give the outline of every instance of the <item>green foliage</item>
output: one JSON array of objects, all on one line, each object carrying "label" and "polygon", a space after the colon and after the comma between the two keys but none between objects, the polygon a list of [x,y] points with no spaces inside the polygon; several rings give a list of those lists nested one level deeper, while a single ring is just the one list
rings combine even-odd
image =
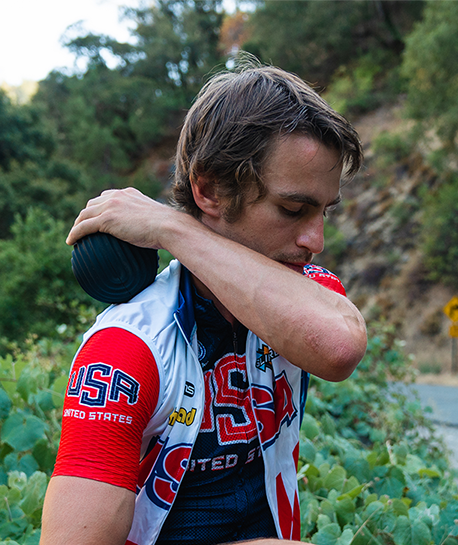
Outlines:
[{"label": "green foliage", "polygon": [[52,473],[60,437],[61,414],[68,375],[69,362],[77,346],[73,343],[42,341],[33,343],[31,341],[23,351],[15,350],[4,358],[0,357],[0,537],[10,544],[16,542],[22,545],[39,545],[42,506],[49,477]]},{"label": "green foliage", "polygon": [[139,40],[140,57],[135,66],[134,72],[154,82],[161,95],[169,94],[188,107],[199,90],[206,75],[224,60],[218,48],[219,34],[223,16],[221,9],[222,0],[159,0],[156,5],[144,10],[130,10],[129,12],[137,24],[135,33]]},{"label": "green foliage", "polygon": [[28,106],[14,106],[4,92],[0,90],[0,169],[8,171],[14,161],[20,163],[31,161],[42,164],[49,159],[56,146],[51,133],[45,128],[39,109]]},{"label": "green foliage", "polygon": [[402,86],[398,73],[396,56],[390,52],[377,49],[361,57],[354,61],[341,66],[334,72],[329,87],[323,94],[323,98],[337,111],[343,115],[358,115],[373,110],[383,104],[395,100],[398,96]]},{"label": "green foliage", "polygon": [[73,218],[85,201],[77,194],[84,191],[86,180],[78,168],[66,160],[57,160],[55,155],[57,143],[52,131],[45,125],[43,113],[39,108],[28,105],[22,106],[13,105],[4,94],[0,92],[0,238],[7,238],[16,213],[23,213],[29,206],[35,206],[53,213],[57,217],[68,221]]},{"label": "green foliage", "polygon": [[337,270],[347,249],[347,242],[342,232],[332,223],[332,219],[327,219],[324,224],[324,231],[325,247],[323,252],[320,256],[320,264],[333,271]]},{"label": "green foliage", "polygon": [[425,264],[429,272],[430,279],[439,282],[458,288],[458,177],[454,176],[451,180],[440,185],[435,191],[427,193],[424,198],[424,207],[421,231],[421,238]]},{"label": "green foliage", "polygon": [[42,506],[47,485],[47,478],[45,474],[37,471],[28,478],[24,472],[14,471],[9,473],[7,485],[0,485],[0,535],[8,539],[1,541],[0,544],[11,545],[38,545],[40,537],[40,522]]},{"label": "green foliage", "polygon": [[336,384],[315,379],[303,424],[298,477],[300,488],[302,539],[318,545],[362,545],[376,543],[389,545],[458,544],[458,527],[455,522],[458,515],[458,490],[443,454],[443,444],[435,437],[433,426],[423,414],[419,402],[392,388],[388,379],[407,380],[411,377],[410,362],[403,355],[391,328],[379,324],[371,332],[367,353],[363,361],[349,380]]},{"label": "green foliage", "polygon": [[[323,85],[327,84],[337,69],[355,61],[360,57],[377,50],[391,51],[398,58],[403,46],[402,37],[410,29],[412,24],[421,14],[422,2],[379,2],[367,1],[351,2],[329,1],[325,2],[269,0],[260,4],[250,19],[251,37],[242,47],[264,60],[273,63],[298,74],[306,80]],[[366,85],[364,81],[367,76],[358,75],[358,83]]]},{"label": "green foliage", "polygon": [[159,261],[158,273],[162,272],[168,265],[172,259],[174,259],[172,255],[166,250],[162,249],[158,251]]},{"label": "green foliage", "polygon": [[371,64],[366,66],[359,64],[353,69],[349,67],[343,67],[334,74],[329,91],[324,94],[325,100],[331,104],[334,109],[343,115],[348,115],[349,112],[361,113],[374,108],[378,103],[374,94],[374,79],[380,68]]},{"label": "green foliage", "polygon": [[[88,61],[86,73],[71,77],[55,72],[42,82],[34,101],[43,107],[54,124],[59,135],[62,154],[83,165],[92,177],[91,194],[96,194],[104,189],[126,186],[126,176],[137,173],[130,181],[146,187],[148,176],[143,176],[142,164],[153,147],[165,137],[174,136],[182,120],[183,114],[202,85],[205,76],[224,60],[218,47],[219,31],[222,21],[221,0],[161,0],[148,9],[127,9],[127,15],[137,24],[134,33],[137,45],[121,44],[105,36],[88,35],[71,40],[66,44],[72,52]],[[119,60],[117,69],[108,69],[105,60],[107,52]]]},{"label": "green foliage", "polygon": [[59,155],[69,157],[91,175],[86,185],[86,195],[92,197],[107,189],[122,186],[121,175],[132,169],[139,156],[140,146],[129,127],[128,109],[137,105],[126,99],[121,79],[104,65],[90,68],[84,78],[68,77],[55,73],[50,74],[46,80],[40,84],[40,88],[34,100],[45,110],[59,137]]},{"label": "green foliage", "polygon": [[57,327],[61,324],[75,324],[80,311],[80,306],[98,306],[95,302],[81,290],[74,277],[70,266],[71,248],[65,244],[66,230],[62,222],[58,221],[39,209],[30,209],[24,220],[18,215],[12,229],[13,239],[0,240],[0,261],[2,265],[0,272],[0,336],[12,340],[22,341],[31,334],[50,337],[58,337]]},{"label": "green foliage", "polygon": [[31,161],[20,164],[16,162],[12,163],[8,172],[0,172],[0,238],[9,238],[11,234],[11,227],[17,214],[23,216],[26,210],[31,207],[39,208],[44,212],[64,221],[69,225],[87,201],[87,193],[85,185],[87,181],[77,166],[66,161],[49,160],[46,164],[41,165]]},{"label": "green foliage", "polygon": [[[458,490],[447,467],[443,446],[435,436],[432,424],[422,413],[418,401],[392,389],[390,380],[411,380],[410,360],[405,358],[391,328],[379,323],[372,328],[366,357],[350,379],[338,384],[313,379],[301,433],[298,476],[301,506],[302,538],[318,545],[357,545],[375,543],[402,545],[457,544]],[[0,360],[0,499],[0,536],[27,545],[38,543],[41,511],[47,480],[53,469],[60,434],[61,412],[71,358],[76,349],[76,343],[42,340],[28,343],[26,349],[14,351]]]},{"label": "green foliage", "polygon": [[415,29],[406,39],[406,47],[403,64],[403,72],[409,81],[407,104],[407,112],[409,116],[423,123],[423,127],[429,129],[436,129],[438,135],[447,147],[456,150],[456,136],[458,132],[458,104],[456,98],[458,91],[458,67],[456,61],[458,54],[458,41],[456,37],[456,30],[458,22],[458,3],[440,0],[427,2],[423,20],[416,25]]},{"label": "green foliage", "polygon": [[394,166],[407,159],[414,149],[414,144],[411,139],[410,135],[405,133],[382,131],[374,138],[373,145],[373,149],[374,153],[377,157],[377,166],[380,168],[384,168]]}]

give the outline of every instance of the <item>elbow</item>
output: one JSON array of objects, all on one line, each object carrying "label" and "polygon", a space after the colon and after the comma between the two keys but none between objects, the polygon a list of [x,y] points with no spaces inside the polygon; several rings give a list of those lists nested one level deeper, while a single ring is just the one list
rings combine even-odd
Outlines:
[{"label": "elbow", "polygon": [[365,355],[367,344],[367,335],[365,326],[364,325],[353,330],[347,330],[339,335],[334,336],[318,346],[315,346],[313,361],[309,360],[305,365],[300,365],[303,369],[318,377],[331,382],[341,382],[349,377]]},{"label": "elbow", "polygon": [[364,356],[367,348],[367,336],[365,326],[357,334],[349,335],[340,342],[329,356],[329,360],[326,366],[325,376],[320,377],[332,382],[339,382],[348,378],[353,372]]},{"label": "elbow", "polygon": [[[331,382],[339,382],[348,378],[363,358],[367,347],[367,334],[365,322],[361,314],[349,301],[345,300],[345,312],[339,311],[326,319],[322,319],[318,322],[308,320],[306,315],[300,325],[307,324],[302,329],[300,336],[296,333],[293,337],[285,338],[281,354],[294,365],[318,377]],[[302,340],[297,342],[298,337]]]}]

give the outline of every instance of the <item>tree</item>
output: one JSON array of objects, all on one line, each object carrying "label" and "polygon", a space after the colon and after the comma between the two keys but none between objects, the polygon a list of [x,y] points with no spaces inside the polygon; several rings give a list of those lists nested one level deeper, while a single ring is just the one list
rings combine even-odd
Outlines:
[{"label": "tree", "polygon": [[403,71],[409,82],[406,108],[407,114],[421,123],[423,127],[429,129],[434,128],[448,151],[456,150],[458,129],[458,65],[456,61],[458,54],[458,43],[456,30],[458,23],[458,3],[446,1],[428,1],[424,13],[424,19],[416,25],[415,29],[406,39],[406,47],[403,64]]},{"label": "tree", "polygon": [[0,93],[0,238],[10,237],[9,229],[16,213],[24,215],[28,207],[35,206],[46,210],[57,218],[70,222],[85,202],[83,195],[85,186],[88,182],[81,170],[67,160],[56,158],[57,143],[54,133],[45,123],[43,114],[39,107],[29,105],[19,106],[12,104],[6,96]]},{"label": "tree", "polygon": [[130,10],[131,15],[137,23],[135,34],[139,41],[139,46],[144,56],[136,62],[134,73],[152,80],[157,84],[161,95],[171,92],[176,96],[180,107],[188,107],[201,86],[208,73],[225,60],[219,49],[219,38],[223,17],[220,0],[159,0],[156,6],[143,10]]},{"label": "tree", "polygon": [[[78,56],[87,59],[87,71],[82,75],[70,77],[54,72],[41,84],[35,101],[44,105],[56,124],[64,153],[88,168],[101,189],[122,185],[124,177],[140,170],[142,161],[163,138],[177,132],[177,127],[182,123],[183,114],[202,85],[205,76],[223,59],[218,46],[219,30],[222,20],[221,0],[162,0],[148,9],[128,9],[126,14],[135,21],[137,45],[120,44],[106,36],[89,35],[72,39],[67,42],[67,47]],[[109,69],[105,60],[107,51],[120,61],[116,69]]]},{"label": "tree", "polygon": [[24,219],[17,215],[11,230],[13,238],[9,240],[0,240],[0,261],[2,265],[0,272],[0,337],[21,342],[28,336],[35,334],[41,336],[52,337],[57,335],[56,328],[61,324],[72,324],[78,314],[78,303],[102,307],[82,291],[73,275],[70,263],[71,250],[65,243],[66,229],[64,224],[40,209],[30,209]]},{"label": "tree", "polygon": [[17,106],[13,104],[4,92],[0,90],[0,167],[3,171],[7,171],[11,168],[13,163],[23,163],[28,160],[43,164],[49,159],[55,148],[55,143],[51,133],[46,128],[40,117],[39,109],[28,106]]},{"label": "tree", "polygon": [[259,6],[250,18],[251,38],[242,46],[265,61],[273,63],[296,73],[308,81],[321,85],[326,85],[337,68],[349,63],[375,49],[383,49],[398,57],[403,48],[403,36],[420,16],[423,2],[371,1],[367,0],[342,2],[338,1],[317,2],[313,1],[291,1],[272,0],[263,2],[258,2]]}]

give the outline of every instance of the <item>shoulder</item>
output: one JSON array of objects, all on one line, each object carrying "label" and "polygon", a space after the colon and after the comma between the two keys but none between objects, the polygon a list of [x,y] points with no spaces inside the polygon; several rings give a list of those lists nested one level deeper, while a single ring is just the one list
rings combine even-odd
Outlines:
[{"label": "shoulder", "polygon": [[141,339],[151,348],[151,342],[163,329],[168,327],[173,320],[173,316],[179,304],[179,291],[181,268],[180,263],[175,260],[163,271],[158,275],[153,283],[135,297],[126,303],[116,305],[112,305],[99,315],[94,325],[85,335],[83,339],[83,344],[98,331],[111,327],[123,329],[132,333]]}]

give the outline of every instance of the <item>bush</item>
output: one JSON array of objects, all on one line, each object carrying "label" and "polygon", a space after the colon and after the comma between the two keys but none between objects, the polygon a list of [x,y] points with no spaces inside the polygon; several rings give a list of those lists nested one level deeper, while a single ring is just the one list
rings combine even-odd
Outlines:
[{"label": "bush", "polygon": [[323,96],[331,105],[335,109],[343,115],[358,115],[373,110],[388,100],[393,99],[397,94],[393,80],[397,79],[394,70],[389,71],[386,65],[390,57],[379,50],[377,53],[372,53],[362,57],[352,64],[342,66],[334,73],[329,87]]},{"label": "bush", "polygon": [[95,306],[100,309],[104,308],[83,292],[73,275],[70,262],[71,250],[65,243],[67,231],[62,222],[56,220],[40,209],[30,209],[24,220],[17,214],[15,223],[12,227],[13,238],[8,240],[0,240],[0,262],[2,266],[0,272],[0,337],[21,342],[31,334],[47,337],[58,337],[57,327],[61,324],[76,325],[81,306],[86,307]]},{"label": "bush", "polygon": [[406,46],[403,64],[403,73],[408,78],[407,113],[414,119],[418,120],[426,130],[435,129],[449,151],[456,150],[458,129],[458,110],[456,98],[458,90],[458,67],[456,60],[458,53],[458,42],[456,38],[456,28],[458,20],[458,4],[454,2],[429,0],[426,4],[423,20],[417,24],[414,30],[406,39]]},{"label": "bush", "polygon": [[17,349],[0,360],[0,539],[15,539],[17,543],[25,545],[38,545],[40,534],[42,507],[48,481],[53,469],[60,437],[61,412],[68,378],[68,370],[72,355],[76,349],[76,344],[45,340],[39,341],[29,340],[25,349],[21,351]]},{"label": "bush", "polygon": [[[457,545],[458,490],[447,464],[443,444],[436,437],[431,423],[422,413],[419,402],[394,389],[390,381],[413,380],[412,362],[402,354],[401,345],[390,327],[377,323],[371,330],[367,354],[352,378],[336,384],[313,378],[301,432],[298,475],[301,506],[302,538],[318,545],[431,545]],[[48,479],[52,472],[60,436],[61,412],[70,363],[79,341],[29,340],[25,350],[17,349],[0,360],[0,539],[14,540],[21,545],[38,545],[42,504]]]},{"label": "bush", "polygon": [[346,251],[347,251],[348,244],[343,233],[333,224],[331,219],[324,222],[324,231],[325,247],[323,252],[319,258],[320,265],[324,266],[336,273],[340,262],[341,263]]},{"label": "bush", "polygon": [[336,384],[314,379],[302,430],[299,471],[302,530],[302,539],[318,545],[363,545],[376,544],[403,545],[458,544],[458,527],[455,521],[458,517],[457,487],[443,454],[444,447],[436,437],[431,423],[424,415],[418,401],[393,388],[388,379],[413,380],[409,359],[402,355],[400,343],[395,339],[392,329],[379,324],[371,332],[367,353],[361,364],[350,379]]},{"label": "bush", "polygon": [[445,182],[432,193],[428,193],[424,199],[424,211],[421,229],[421,242],[424,255],[424,262],[429,274],[429,279],[458,288],[458,176],[449,182]]},{"label": "bush", "polygon": [[377,156],[377,166],[380,168],[386,168],[406,161],[414,150],[414,144],[411,139],[410,135],[403,133],[395,133],[386,131],[382,131],[374,138],[373,147],[374,154]]}]

